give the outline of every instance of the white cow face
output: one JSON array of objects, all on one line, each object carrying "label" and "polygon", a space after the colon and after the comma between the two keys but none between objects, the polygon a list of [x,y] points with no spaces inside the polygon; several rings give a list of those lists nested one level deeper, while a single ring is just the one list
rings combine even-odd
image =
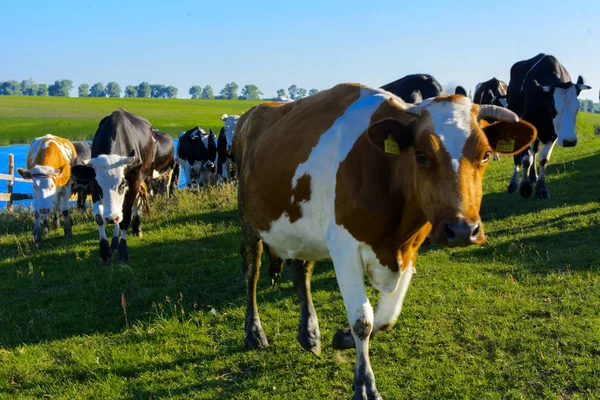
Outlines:
[{"label": "white cow face", "polygon": [[56,170],[49,166],[37,165],[29,170],[27,170],[20,168],[17,171],[23,178],[32,180],[33,191],[33,202],[34,210],[42,214],[49,214],[56,200],[57,191],[57,187],[55,179],[60,175],[61,171],[60,169]]},{"label": "white cow face", "polygon": [[225,134],[227,141],[227,151],[231,151],[232,144],[232,140],[235,126],[239,118],[239,116],[235,115],[229,116],[225,113],[221,118],[221,119],[224,123]]},{"label": "white cow face", "polygon": [[128,188],[125,178],[125,171],[126,167],[135,161],[135,157],[125,157],[117,155],[101,155],[83,163],[90,166],[94,169],[96,181],[102,192],[102,197],[101,202],[103,207],[102,216],[109,223],[119,223],[123,218],[122,210],[124,198]]}]

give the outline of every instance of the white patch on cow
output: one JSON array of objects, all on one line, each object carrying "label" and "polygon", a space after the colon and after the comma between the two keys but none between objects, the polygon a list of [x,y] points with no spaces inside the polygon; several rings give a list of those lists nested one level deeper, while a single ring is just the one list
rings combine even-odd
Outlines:
[{"label": "white patch on cow", "polygon": [[[99,216],[102,220],[103,216],[103,210],[104,208],[101,202],[94,202],[93,207],[93,212],[94,216]],[[102,225],[98,224],[97,225],[99,233],[99,237],[100,241],[104,240],[108,240],[107,239],[104,223],[100,224]]]},{"label": "white patch on cow", "polygon": [[132,161],[132,157],[125,157],[117,155],[101,155],[90,160],[89,164],[94,168],[96,175],[96,181],[102,190],[103,218],[115,219],[119,222],[123,219],[123,215],[122,211],[124,198],[127,191],[127,187],[121,191],[120,187],[124,180],[124,171],[128,164]]},{"label": "white patch on cow", "polygon": [[296,187],[299,179],[304,175],[310,176],[311,196],[309,201],[300,202],[302,217],[292,223],[286,213],[272,223],[269,231],[260,232],[261,236],[282,258],[316,260],[333,258],[332,251],[346,252],[351,255],[353,262],[361,265],[362,274],[367,273],[370,277],[374,286],[380,290],[391,291],[396,287],[400,274],[381,264],[370,246],[359,242],[343,227],[335,224],[335,194],[336,176],[339,165],[346,157],[361,134],[367,130],[371,116],[389,95],[367,88],[363,88],[359,99],[347,109],[345,113],[323,134],[306,162],[299,165],[292,180],[292,187]]},{"label": "white patch on cow", "polygon": [[579,102],[577,98],[577,90],[575,85],[570,85],[567,89],[556,87],[554,89],[554,103],[557,114],[553,120],[555,131],[558,137],[558,144],[564,147],[565,141],[577,143],[577,137],[575,131],[576,119],[579,108]]},{"label": "white patch on cow", "polygon": [[544,180],[547,163],[550,159],[554,145],[555,145],[556,141],[553,141],[543,144],[542,148],[540,152],[539,161],[540,166],[538,180]]},{"label": "white patch on cow", "polygon": [[224,125],[225,135],[227,142],[227,151],[231,150],[233,135],[235,127],[236,124],[239,118],[239,116],[235,115],[231,116],[227,116],[225,113],[222,118]]},{"label": "white patch on cow", "polygon": [[153,170],[152,175],[152,179],[155,180],[163,176],[165,174],[162,174],[158,171],[157,170]]},{"label": "white patch on cow", "polygon": [[471,111],[472,103],[467,97],[463,97],[452,102],[431,102],[425,109],[430,113],[434,126],[435,133],[439,138],[450,155],[453,168],[457,173],[460,160],[462,156],[464,146],[471,133],[471,122],[472,118]]}]

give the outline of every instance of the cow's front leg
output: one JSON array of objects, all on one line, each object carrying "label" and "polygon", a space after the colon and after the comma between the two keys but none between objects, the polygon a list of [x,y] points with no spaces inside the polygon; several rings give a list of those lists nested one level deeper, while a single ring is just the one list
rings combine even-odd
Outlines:
[{"label": "cow's front leg", "polygon": [[522,160],[523,171],[524,170],[522,179],[519,188],[519,192],[522,197],[526,198],[530,197],[533,192],[533,186],[530,177],[531,160],[532,160],[534,155],[532,148],[528,149],[526,154],[523,155]]},{"label": "cow's front leg", "polygon": [[507,189],[507,193],[510,194],[514,193],[514,192],[518,191],[519,185],[519,172],[520,168],[521,156],[520,155],[516,155],[515,157],[515,161],[513,173],[511,180]]},{"label": "cow's front leg", "polygon": [[121,232],[119,246],[118,248],[119,258],[120,261],[126,261],[130,259],[128,251],[126,236],[126,232],[132,219],[132,211],[134,207],[134,204],[139,193],[139,182],[131,189],[126,193],[123,204],[123,221],[121,221],[119,225]]},{"label": "cow's front leg", "polygon": [[118,251],[119,245],[119,225],[117,224],[113,224],[113,234],[110,247],[112,251],[113,254]]},{"label": "cow's front leg", "polygon": [[137,204],[132,207],[132,223],[131,221],[132,228],[132,232],[133,236],[140,237],[141,239],[142,235],[141,222],[139,212],[140,214],[140,206],[139,208]]},{"label": "cow's front leg", "polygon": [[547,189],[545,182],[545,174],[548,163],[554,146],[557,140],[543,144],[540,154],[540,168],[538,180],[536,187],[536,199],[547,199],[551,197]]},{"label": "cow's front leg", "polygon": [[41,214],[42,223],[43,225],[42,234],[44,235],[48,234],[50,229],[49,224],[49,214],[47,213],[43,213],[45,214]]},{"label": "cow's front leg", "polygon": [[64,187],[59,199],[59,208],[64,220],[63,223],[64,236],[67,238],[72,238],[72,223],[69,211],[69,199],[71,190],[70,185]]},{"label": "cow's front leg", "polygon": [[532,152],[531,163],[531,167],[529,171],[529,177],[532,184],[536,184],[538,179],[538,175],[536,165],[536,156],[539,149],[540,144],[540,140],[535,140],[531,145]]},{"label": "cow's front leg", "polygon": [[320,333],[317,316],[313,305],[310,287],[310,282],[314,265],[314,261],[293,260],[293,264],[294,284],[300,303],[301,316],[298,333],[298,341],[305,350],[310,351],[315,354],[319,354],[321,350],[320,341]]},{"label": "cow's front leg", "polygon": [[354,392],[353,400],[364,400],[381,399],[375,385],[374,375],[370,364],[369,351],[369,339],[372,331],[374,320],[373,310],[368,300],[364,283],[364,269],[361,261],[358,257],[358,250],[354,251],[344,248],[332,253],[332,258],[338,282],[347,312],[353,338],[356,345],[356,362],[354,378]]},{"label": "cow's front leg", "polygon": [[98,227],[99,235],[99,240],[100,256],[102,264],[110,264],[112,257],[112,251],[110,247],[108,242],[104,225],[103,210],[103,205],[98,201],[94,201],[93,206],[94,216]]},{"label": "cow's front leg", "polygon": [[39,211],[35,209],[34,214],[33,236],[33,243],[36,247],[37,246],[41,243],[42,237],[42,231],[40,223],[41,215]]}]

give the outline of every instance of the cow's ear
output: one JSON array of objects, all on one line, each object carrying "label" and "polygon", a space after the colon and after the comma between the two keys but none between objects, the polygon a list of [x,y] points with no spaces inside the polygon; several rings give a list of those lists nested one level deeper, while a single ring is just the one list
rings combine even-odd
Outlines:
[{"label": "cow's ear", "polygon": [[467,97],[467,93],[465,89],[461,86],[457,86],[455,89],[455,93],[456,95],[460,95],[466,97]]},{"label": "cow's ear", "polygon": [[80,179],[87,182],[95,178],[95,171],[92,167],[85,165],[75,165],[77,166],[73,166],[71,170],[71,174],[75,176],[78,179]]},{"label": "cow's ear", "polygon": [[392,118],[388,118],[377,122],[371,125],[368,130],[368,137],[373,144],[380,150],[388,154],[394,155],[411,146],[414,141],[414,134],[417,118],[406,113],[407,118],[405,122]]},{"label": "cow's ear", "polygon": [[537,138],[537,131],[535,127],[526,121],[521,120],[517,122],[506,122],[502,121],[490,124],[482,120],[481,125],[491,147],[494,151],[502,155],[510,155],[519,153],[529,146]]},{"label": "cow's ear", "polygon": [[32,174],[27,170],[23,168],[17,168],[17,172],[25,179],[32,179]]}]

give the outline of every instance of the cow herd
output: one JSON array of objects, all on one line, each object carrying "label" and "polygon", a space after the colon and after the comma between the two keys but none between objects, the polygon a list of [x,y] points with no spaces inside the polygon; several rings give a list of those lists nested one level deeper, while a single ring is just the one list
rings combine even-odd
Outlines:
[{"label": "cow herd", "polygon": [[[427,237],[434,244],[451,247],[484,243],[485,235],[479,212],[482,199],[482,179],[492,154],[514,155],[514,173],[507,190],[528,197],[534,193],[541,200],[549,197],[544,174],[555,142],[567,148],[577,145],[575,130],[579,92],[589,88],[580,76],[574,84],[568,72],[553,56],[541,54],[529,60],[518,62],[511,68],[509,85],[494,78],[477,85],[473,101],[460,86],[452,96],[430,75],[411,75],[377,89],[359,84],[342,84],[296,101],[261,103],[240,116],[222,116],[224,125],[218,137],[197,127],[180,134],[176,154],[171,139],[143,118],[120,109],[103,119],[94,137],[89,154],[82,161],[78,149],[68,141],[49,135],[32,142],[26,169],[18,172],[33,179],[35,216],[34,241],[39,242],[39,218],[50,213],[51,205],[46,201],[54,195],[65,218],[65,235],[71,235],[67,202],[71,186],[88,188],[92,195],[94,214],[100,237],[100,255],[103,262],[109,262],[115,252],[121,261],[129,258],[125,235],[131,222],[133,234],[142,234],[139,225],[140,204],[145,197],[143,187],[151,188],[153,179],[164,179],[166,188],[172,187],[173,171],[182,168],[190,188],[237,179],[242,239],[242,262],[246,284],[247,306],[245,321],[246,347],[254,349],[269,345],[259,318],[256,291],[263,249],[269,254],[271,279],[277,279],[286,259],[291,264],[301,312],[298,339],[304,349],[319,354],[321,347],[318,320],[310,293],[310,281],[315,261],[332,260],[351,327],[338,330],[332,343],[335,349],[356,348],[354,399],[380,399],[369,358],[369,342],[376,333],[391,329],[399,316],[415,267],[418,249]],[[365,287],[364,274],[381,293],[376,310],[370,304]],[[114,224],[110,245],[103,224]],[[541,143],[539,173],[534,159]],[[520,168],[525,170],[519,184]]]}]

